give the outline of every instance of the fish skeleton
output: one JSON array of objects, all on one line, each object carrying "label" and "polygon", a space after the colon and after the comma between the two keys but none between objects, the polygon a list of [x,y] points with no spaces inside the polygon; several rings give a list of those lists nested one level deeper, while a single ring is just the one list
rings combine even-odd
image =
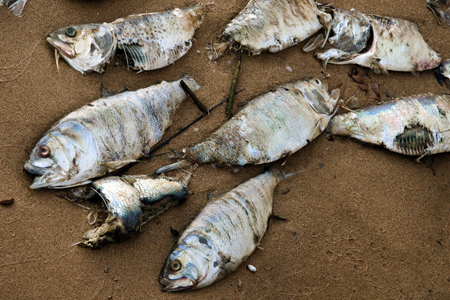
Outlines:
[{"label": "fish skeleton", "polygon": [[[331,21],[326,21],[322,24],[326,32],[325,40],[322,45],[323,46],[327,40],[332,48],[317,54],[317,58],[324,62],[325,67],[327,63],[338,64],[356,64],[373,69],[377,73],[386,73],[390,70],[408,72],[422,71],[436,68],[441,63],[441,56],[429,47],[420,33],[417,24],[398,18],[385,17],[372,14],[364,14],[359,12],[327,7],[324,10],[332,15]],[[310,51],[316,48],[310,42],[304,47],[304,51]],[[321,39],[311,42],[316,44],[320,43]]]},{"label": "fish skeleton", "polygon": [[8,6],[8,7],[13,13],[15,15],[20,17],[25,5],[27,1],[28,0],[0,0],[0,6]]},{"label": "fish skeleton", "polygon": [[335,135],[346,135],[368,143],[379,145],[397,153],[414,156],[420,156],[418,160],[426,155],[450,151],[450,95],[429,95],[409,96],[377,106],[369,107],[345,114],[336,116],[330,121],[329,128],[331,133]]},{"label": "fish skeleton", "polygon": [[277,52],[299,43],[323,28],[318,18],[328,16],[320,11],[314,0],[250,0],[243,9],[226,27],[216,41],[214,41],[208,51],[210,59],[216,59],[224,54],[227,50],[237,50],[242,48],[248,51],[252,55],[257,55],[264,51]]},{"label": "fish skeleton", "polygon": [[113,176],[100,179],[93,182],[90,187],[102,198],[106,206],[108,212],[108,216],[104,222],[100,226],[85,233],[82,241],[78,245],[95,248],[100,247],[109,242],[120,242],[125,239],[140,233],[143,225],[164,212],[171,207],[181,204],[186,200],[186,196],[188,192],[187,184],[191,176],[187,176],[182,182],[168,177],[153,178],[146,175],[129,175],[125,176]]},{"label": "fish skeleton", "polygon": [[114,55],[117,48],[124,50],[128,65],[130,59],[134,64],[130,67],[136,70],[152,70],[162,68],[171,64],[187,53],[192,46],[192,39],[196,29],[202,22],[207,12],[207,7],[200,5],[181,9],[177,8],[169,12],[137,14],[118,19],[111,23],[75,25],[61,28],[49,34],[46,41],[56,49],[55,52],[58,58],[57,50],[71,66],[82,73],[93,71],[103,73],[106,65]]},{"label": "fish skeleton", "polygon": [[224,277],[232,272],[251,255],[261,240],[267,228],[269,218],[272,213],[272,207],[274,190],[278,183],[285,177],[280,171],[271,170],[245,182],[229,192],[209,202],[183,233],[169,254],[160,275],[160,280],[164,291],[179,291],[189,289],[196,289],[205,287]]},{"label": "fish skeleton", "polygon": [[295,152],[302,148],[319,135],[327,126],[329,121],[337,110],[340,91],[336,89],[332,91],[331,96],[327,91],[327,85],[317,78],[309,78],[279,86],[275,90],[262,95],[253,100],[240,111],[202,142],[183,150],[186,160],[158,169],[155,173],[162,173],[189,162],[200,163],[216,163],[228,165],[242,166],[246,164],[260,164],[272,162]]},{"label": "fish skeleton", "polygon": [[[171,125],[174,114],[181,103],[187,96],[180,84],[180,80],[172,82],[165,82],[132,92],[126,92],[105,98],[101,98],[69,114],[54,125],[36,145],[24,167],[29,172],[38,175],[30,187],[34,189],[46,187],[51,188],[63,188],[91,183],[90,178],[99,177],[122,167],[149,153],[151,147],[159,141],[167,128]],[[200,88],[193,79],[184,76],[183,79],[192,90]]]}]

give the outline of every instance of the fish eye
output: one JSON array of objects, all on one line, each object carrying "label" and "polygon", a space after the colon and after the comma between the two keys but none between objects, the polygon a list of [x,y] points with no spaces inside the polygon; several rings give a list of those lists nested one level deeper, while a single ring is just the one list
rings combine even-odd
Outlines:
[{"label": "fish eye", "polygon": [[180,261],[179,260],[175,260],[170,263],[170,267],[172,271],[179,271],[181,269],[182,265]]},{"label": "fish eye", "polygon": [[320,85],[321,83],[321,81],[317,79],[315,80],[316,84]]},{"label": "fish eye", "polygon": [[65,31],[66,36],[71,37],[75,37],[77,33],[76,30],[72,27],[68,27]]},{"label": "fish eye", "polygon": [[45,145],[41,145],[38,149],[38,155],[43,158],[46,158],[50,156],[51,152],[49,147]]}]

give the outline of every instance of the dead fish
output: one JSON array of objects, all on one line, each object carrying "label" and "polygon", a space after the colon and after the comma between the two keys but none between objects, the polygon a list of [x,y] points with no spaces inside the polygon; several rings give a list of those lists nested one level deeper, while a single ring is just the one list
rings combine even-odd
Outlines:
[{"label": "dead fish", "polygon": [[347,135],[364,142],[382,146],[397,153],[414,156],[420,156],[418,160],[427,155],[450,151],[450,95],[429,95],[409,96],[377,106],[369,107],[345,114],[335,116],[330,122],[329,128],[333,135]]},{"label": "dead fish", "polygon": [[119,19],[111,23],[75,25],[59,29],[49,34],[46,41],[54,47],[71,66],[82,73],[92,71],[103,73],[106,65],[114,55],[117,48],[124,50],[128,63],[133,62],[131,68],[137,70],[152,70],[162,68],[171,64],[186,54],[192,46],[192,39],[196,29],[202,22],[207,12],[207,7],[200,5],[181,9],[177,8],[168,12],[138,14]]},{"label": "dead fish", "polygon": [[[187,95],[180,85],[180,80],[169,83],[164,81],[162,83],[132,92],[125,92],[112,96],[99,99],[69,114],[54,125],[36,145],[24,167],[28,172],[39,175],[35,178],[30,188],[66,188],[90,183],[92,178],[103,176],[128,164],[149,153],[151,147],[159,141],[167,128],[171,125],[175,112]],[[193,79],[186,76],[182,78],[193,91],[200,88]]]},{"label": "dead fish", "polygon": [[15,15],[20,17],[25,5],[27,1],[28,0],[0,0],[0,6],[8,6],[8,7],[13,13]]},{"label": "dead fish", "polygon": [[314,0],[250,0],[244,8],[226,27],[218,38],[214,41],[209,49],[208,54],[209,58],[213,60],[223,55],[226,51],[231,50],[245,49],[252,55],[257,55],[264,51],[277,52],[299,43],[317,32],[322,26],[318,19],[321,17],[329,17],[318,9]]},{"label": "dead fish", "polygon": [[441,65],[440,66],[439,70],[440,74],[448,79],[450,79],[450,59],[443,61]]},{"label": "dead fish", "polygon": [[429,8],[437,19],[439,25],[445,24],[450,25],[450,1],[448,0],[427,0],[427,8]]},{"label": "dead fish", "polygon": [[[317,58],[323,61],[325,68],[327,63],[338,64],[356,64],[373,69],[377,73],[387,73],[388,70],[393,71],[414,72],[428,70],[438,67],[441,61],[441,56],[429,47],[420,33],[417,24],[401,19],[381,16],[327,7],[325,11],[332,15],[332,21],[323,23],[326,33],[323,46],[327,40],[331,48],[322,53],[317,53]],[[304,47],[304,51],[312,51],[319,42],[311,41]]]},{"label": "dead fish", "polygon": [[278,183],[286,177],[280,171],[271,170],[245,182],[229,192],[209,202],[195,219],[191,223],[181,236],[170,252],[167,258],[159,278],[165,292],[180,291],[188,289],[196,289],[208,286],[231,273],[252,254],[261,240],[268,226],[268,220],[272,212],[272,207],[274,190]]},{"label": "dead fish", "polygon": [[201,163],[216,163],[228,165],[242,166],[246,164],[260,164],[272,162],[295,152],[306,145],[320,134],[327,126],[329,121],[337,110],[340,91],[337,89],[328,94],[326,85],[316,78],[309,78],[279,86],[275,90],[262,95],[252,101],[217,130],[208,137],[204,141],[183,150],[186,160],[156,170],[157,173],[165,172],[189,162]]},{"label": "dead fish", "polygon": [[143,175],[136,176],[132,175],[126,176],[113,176],[100,179],[95,181],[91,184],[91,188],[101,197],[108,211],[108,215],[105,221],[100,226],[85,233],[82,241],[78,245],[95,248],[100,247],[109,242],[120,242],[125,239],[131,237],[140,233],[144,224],[161,214],[171,207],[184,203],[188,192],[187,184],[190,180],[190,176],[186,176],[184,180],[180,181],[170,178],[161,176],[155,179],[149,176]]}]

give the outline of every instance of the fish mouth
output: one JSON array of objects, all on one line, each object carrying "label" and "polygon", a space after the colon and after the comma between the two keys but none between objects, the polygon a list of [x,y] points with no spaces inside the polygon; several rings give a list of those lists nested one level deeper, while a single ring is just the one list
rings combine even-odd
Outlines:
[{"label": "fish mouth", "polygon": [[188,279],[189,278],[184,278],[190,281],[190,284],[185,286],[175,286],[175,282],[172,281],[166,278],[162,278],[160,281],[162,285],[166,286],[164,288],[163,286],[163,291],[170,292],[182,291],[184,290],[191,289],[195,288],[198,284],[198,282],[194,282]]},{"label": "fish mouth", "polygon": [[27,161],[24,166],[24,169],[30,173],[33,174],[37,175],[41,175],[45,174],[46,170],[46,168],[38,167],[34,165],[28,161]]},{"label": "fish mouth", "polygon": [[58,39],[52,38],[54,37],[49,36],[46,40],[49,44],[57,49],[60,53],[69,58],[72,59],[75,57],[73,53],[72,49],[69,43],[64,42]]}]

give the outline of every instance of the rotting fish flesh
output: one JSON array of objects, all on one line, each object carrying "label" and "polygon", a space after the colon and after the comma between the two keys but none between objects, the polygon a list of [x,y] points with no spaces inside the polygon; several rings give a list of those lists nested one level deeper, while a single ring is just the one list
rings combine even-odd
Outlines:
[{"label": "rotting fish flesh", "polygon": [[172,249],[166,261],[159,278],[164,290],[169,292],[206,287],[237,269],[239,265],[249,257],[259,244],[268,226],[268,220],[272,213],[273,196],[275,187],[285,177],[280,171],[271,170],[253,178],[218,198],[210,201],[186,229]]},{"label": "rotting fish flesh", "polygon": [[[126,165],[149,153],[151,147],[159,141],[167,128],[171,125],[174,114],[181,103],[187,96],[180,84],[180,80],[168,83],[164,81],[162,83],[132,92],[126,92],[105,98],[101,98],[69,114],[53,126],[36,145],[24,167],[29,172],[38,175],[30,187],[34,189],[46,187],[51,188],[63,188],[91,183],[90,179],[102,176]],[[194,80],[185,75],[183,79],[192,90],[197,90],[199,87]]]},{"label": "rotting fish flesh", "polygon": [[450,25],[450,0],[427,0],[427,6],[432,12],[436,18],[438,22],[439,25],[445,24]]},{"label": "rotting fish flesh", "polygon": [[244,8],[226,27],[218,38],[212,44],[208,49],[208,55],[210,59],[214,60],[223,55],[226,51],[231,50],[245,49],[252,55],[257,55],[264,51],[277,52],[289,47],[297,44],[309,37],[321,29],[322,26],[318,19],[322,17],[330,17],[319,10],[314,0],[250,0]]},{"label": "rotting fish flesh", "polygon": [[387,73],[388,70],[395,71],[411,72],[428,70],[438,67],[441,61],[441,56],[429,47],[420,33],[417,24],[402,19],[380,16],[372,14],[364,14],[359,12],[330,8],[328,5],[325,9],[332,17],[331,21],[322,23],[325,30],[325,38],[311,41],[305,45],[304,51],[310,51],[315,49],[314,44],[322,43],[322,47],[327,41],[332,48],[322,53],[318,53],[317,57],[324,62],[324,68],[327,63],[338,64],[356,64],[373,69],[377,73]]},{"label": "rotting fish flesh", "polygon": [[228,165],[242,166],[246,164],[260,164],[272,162],[295,152],[305,146],[320,134],[327,126],[329,121],[338,108],[340,91],[336,89],[328,94],[326,85],[316,78],[309,78],[282,85],[271,91],[256,98],[202,142],[183,150],[186,159],[159,169],[155,173],[162,173],[190,162],[199,163],[216,163]]},{"label": "rotting fish flesh", "polygon": [[95,248],[100,247],[109,242],[120,242],[129,237],[139,234],[142,228],[147,222],[161,214],[171,207],[184,203],[188,192],[187,185],[190,179],[190,175],[179,181],[168,177],[161,176],[155,179],[145,175],[135,176],[130,175],[118,177],[113,176],[100,179],[95,181],[91,184],[91,188],[102,198],[108,212],[107,218],[100,226],[85,233],[82,241],[78,245]]},{"label": "rotting fish flesh", "polygon": [[0,0],[0,6],[8,6],[8,7],[13,13],[15,15],[20,17],[27,0]]},{"label": "rotting fish flesh", "polygon": [[162,68],[171,64],[186,54],[192,46],[192,39],[196,29],[202,22],[207,12],[207,8],[201,4],[183,9],[176,8],[170,12],[137,14],[118,19],[111,23],[75,25],[59,29],[49,34],[46,41],[54,47],[71,66],[82,73],[92,71],[103,73],[106,65],[114,55],[117,48],[124,50],[128,65],[132,61],[131,68],[137,70],[152,70]]},{"label": "rotting fish flesh", "polygon": [[419,156],[418,161],[426,155],[450,151],[450,95],[423,95],[406,97],[391,101],[382,105],[369,107],[345,114],[336,116],[330,121],[329,128],[331,133],[335,135],[346,135],[371,144],[380,145],[396,153],[414,156]]}]

